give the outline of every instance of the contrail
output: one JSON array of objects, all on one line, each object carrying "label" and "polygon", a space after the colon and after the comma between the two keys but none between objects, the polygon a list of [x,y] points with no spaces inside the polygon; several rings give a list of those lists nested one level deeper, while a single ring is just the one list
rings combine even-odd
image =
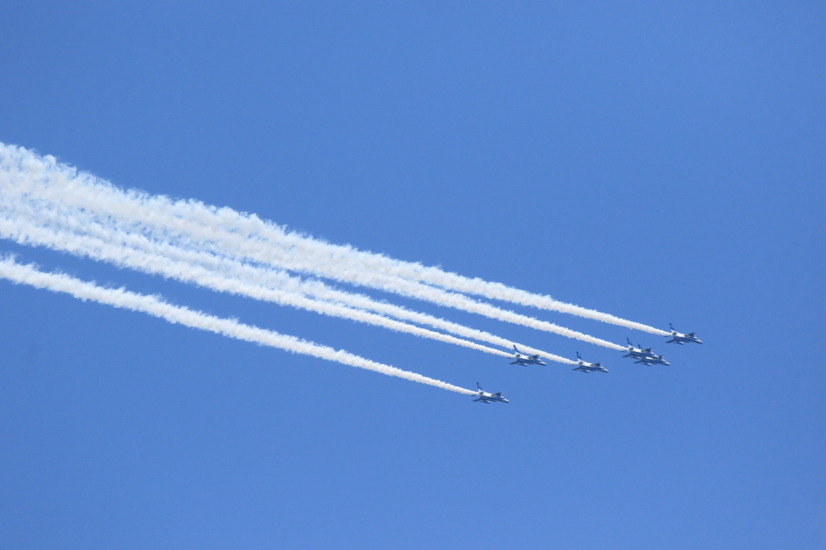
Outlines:
[{"label": "contrail", "polygon": [[[0,236],[27,245],[38,245],[112,263],[116,265],[195,284],[215,290],[245,296],[311,311],[330,316],[339,317],[449,343],[503,357],[510,357],[509,353],[473,342],[398,321],[373,313],[332,302],[313,299],[298,293],[263,287],[207,269],[202,266],[174,260],[161,253],[147,253],[138,249],[111,244],[103,240],[87,236],[57,231],[47,226],[49,217],[35,215],[35,223],[28,222],[19,215],[12,220],[0,213]],[[1,212],[13,209],[6,201],[0,200]],[[146,240],[145,245],[151,248],[161,247]],[[83,227],[90,230],[92,223],[85,223]],[[131,236],[135,239],[143,239],[139,236]],[[37,207],[28,203],[36,211]]]},{"label": "contrail", "polygon": [[[13,200],[10,192],[0,197],[0,236],[25,244],[40,245],[115,263],[120,266],[130,267],[218,290],[334,315],[456,344],[505,357],[511,354],[448,337],[407,324],[400,325],[350,308],[372,311],[399,319],[430,326],[461,336],[508,348],[513,342],[491,334],[391,304],[376,301],[366,296],[335,290],[318,281],[306,282],[281,272],[254,266],[200,251],[180,248],[170,244],[152,241],[139,234],[130,234],[85,218],[77,209],[68,211],[64,205],[45,204],[32,200]],[[577,364],[569,359],[518,343],[526,351],[563,364]],[[317,299],[309,301],[293,294],[302,294]]]},{"label": "contrail", "polygon": [[[346,247],[338,247],[284,232],[276,226],[264,223],[254,215],[243,215],[228,208],[215,209],[196,201],[174,201],[162,196],[152,196],[132,191],[124,192],[101,180],[58,163],[54,157],[39,157],[21,148],[2,146],[5,154],[2,165],[9,181],[22,192],[32,193],[52,201],[84,207],[128,224],[132,228],[148,232],[154,239],[189,243],[193,238],[205,246],[212,242],[212,251],[241,259],[251,259],[291,270],[314,273],[336,280],[363,285],[481,314],[493,318],[559,334],[616,350],[624,347],[568,329],[472,300],[463,295],[444,291],[422,283],[401,278],[391,270],[390,274],[371,270],[352,262],[337,266],[333,261],[348,256],[342,252],[372,256]],[[280,241],[266,242],[275,235],[282,235]],[[668,334],[648,326],[656,333]]]},{"label": "contrail", "polygon": [[335,362],[413,381],[466,395],[475,395],[477,392],[418,374],[369,360],[344,351],[313,343],[291,336],[240,323],[233,320],[217,317],[183,307],[169,304],[152,296],[138,294],[122,289],[106,288],[62,274],[41,272],[30,265],[20,265],[8,257],[0,261],[0,276],[13,282],[59,293],[66,293],[84,301],[89,300],[133,311],[141,312],[176,323],[229,337]]},{"label": "contrail", "polygon": [[[323,262],[338,269],[360,269],[368,272],[385,274],[391,278],[399,278],[413,282],[424,283],[449,290],[546,310],[560,312],[659,335],[666,335],[670,333],[642,323],[628,320],[609,314],[556,300],[550,296],[533,293],[498,283],[463,276],[437,268],[390,258],[380,254],[358,250],[349,246],[332,244],[316,239],[287,232],[277,225],[252,217],[255,221],[257,233],[275,245],[281,246],[297,254],[308,263]],[[298,270],[313,270],[306,266]]]},{"label": "contrail", "polygon": [[[491,318],[561,335],[570,338],[620,351],[626,348],[617,344],[576,331],[534,318],[498,308],[491,305],[473,300],[461,294],[449,293],[437,288],[413,282],[401,280],[391,281],[392,286],[380,285],[371,275],[358,272],[350,272],[350,278],[341,278],[338,273],[332,272],[329,277],[349,282],[365,283],[364,277],[368,277],[367,285],[445,306],[479,314]],[[568,364],[568,360],[555,355],[544,353],[546,357],[552,360]],[[186,241],[189,247],[197,246],[197,241]],[[156,239],[164,238],[161,233]]]}]

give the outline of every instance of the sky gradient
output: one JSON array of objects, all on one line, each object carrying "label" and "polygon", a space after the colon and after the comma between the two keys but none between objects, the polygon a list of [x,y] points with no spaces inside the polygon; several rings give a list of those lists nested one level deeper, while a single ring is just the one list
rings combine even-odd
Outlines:
[{"label": "sky gradient", "polygon": [[520,368],[501,358],[388,330],[218,293],[45,249],[0,242],[0,252],[106,286],[122,286],[199,310],[297,336],[465,387],[505,392],[509,405],[482,405],[465,396],[321,360],[220,337],[146,316],[0,281],[0,548],[495,548],[822,548],[826,542],[826,366],[817,347],[826,335],[826,103],[826,6],[817,2],[696,2],[684,7],[653,2],[517,3],[240,2],[143,2],[138,5],[33,1],[7,5],[0,21],[0,142],[34,149],[126,188],[230,207],[327,241],[513,286],[662,328],[697,331],[703,346],[667,346],[663,338],[568,315],[515,306],[513,310],[623,344],[627,336],[666,355],[671,367],[636,366],[615,351],[371,290],[370,294],[559,354],[604,362],[611,373],[583,375],[561,364]]}]

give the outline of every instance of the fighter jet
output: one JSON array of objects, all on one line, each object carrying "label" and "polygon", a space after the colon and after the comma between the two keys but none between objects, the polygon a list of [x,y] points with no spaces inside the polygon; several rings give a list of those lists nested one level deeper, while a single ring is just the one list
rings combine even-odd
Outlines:
[{"label": "fighter jet", "polygon": [[623,357],[630,357],[634,359],[641,359],[649,357],[653,354],[652,348],[647,348],[635,347],[631,342],[629,338],[626,338],[628,345],[626,348],[627,354],[623,355]]},{"label": "fighter jet", "polygon": [[572,369],[586,373],[597,372],[610,372],[600,363],[590,363],[583,360],[578,352],[576,353],[578,360],[577,362],[578,366]]},{"label": "fighter jet", "polygon": [[671,364],[666,360],[665,360],[663,355],[653,354],[651,356],[637,360],[635,363],[639,363],[644,364],[649,366],[656,365],[663,365],[667,366]]},{"label": "fighter jet", "polygon": [[669,365],[671,364],[664,359],[663,355],[659,355],[653,352],[652,348],[642,348],[638,345],[636,348],[627,337],[628,345],[626,349],[628,353],[622,356],[625,357],[629,357],[635,360],[635,363],[641,363],[647,365]]},{"label": "fighter jet", "polygon": [[685,343],[695,343],[702,344],[703,342],[698,338],[696,336],[694,332],[689,333],[685,334],[680,333],[675,330],[671,323],[668,324],[671,330],[671,339],[665,343],[676,343],[682,345]]},{"label": "fighter jet", "polygon": [[481,402],[486,404],[500,402],[505,403],[509,403],[509,400],[502,396],[502,392],[493,393],[485,392],[477,381],[477,386],[478,390],[477,395],[478,395],[477,399],[472,400],[475,402]]},{"label": "fighter jet", "polygon": [[546,363],[539,359],[539,355],[528,355],[521,353],[515,345],[513,347],[514,354],[513,358],[514,360],[509,364],[518,364],[523,366],[536,365],[546,365]]}]

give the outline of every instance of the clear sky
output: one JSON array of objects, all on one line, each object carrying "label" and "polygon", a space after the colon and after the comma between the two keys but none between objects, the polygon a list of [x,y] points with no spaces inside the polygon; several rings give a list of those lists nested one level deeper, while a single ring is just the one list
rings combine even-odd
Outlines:
[{"label": "clear sky", "polygon": [[382,294],[375,295],[557,353],[606,362],[610,375],[583,375],[559,364],[522,368],[495,357],[429,340],[212,292],[62,254],[0,241],[0,250],[82,278],[164,296],[174,302],[304,338],[460,385],[504,392],[512,403],[486,407],[460,395],[332,363],[222,338],[141,315],[0,281],[0,548],[315,548],[818,549],[826,546],[826,363],[819,348],[826,337],[826,6],[821,2],[132,2],[6,2],[0,24],[0,141],[36,149],[122,186],[246,211],[320,238],[511,285],[656,326],[698,332],[705,345],[676,347],[656,337],[570,316],[522,308],[516,310],[623,344],[626,335],[667,355],[672,367],[643,367],[601,347]]}]

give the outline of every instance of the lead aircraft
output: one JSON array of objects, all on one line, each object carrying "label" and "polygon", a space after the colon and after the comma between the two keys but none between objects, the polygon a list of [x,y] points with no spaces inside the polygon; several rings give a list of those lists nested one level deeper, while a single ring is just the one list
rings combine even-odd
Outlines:
[{"label": "lead aircraft", "polygon": [[523,366],[536,365],[546,365],[546,363],[539,359],[539,355],[528,355],[521,353],[515,345],[513,345],[514,356],[513,357],[514,361],[509,364],[518,364]]},{"label": "lead aircraft", "polygon": [[478,395],[477,399],[472,400],[475,402],[490,403],[495,403],[500,402],[505,403],[509,403],[509,400],[504,397],[501,392],[494,393],[486,392],[482,389],[477,381],[477,386],[478,390],[477,395]]},{"label": "lead aircraft", "polygon": [[685,334],[680,333],[675,330],[671,323],[668,324],[671,330],[671,339],[665,343],[676,343],[680,345],[687,343],[693,343],[702,344],[703,342],[697,337],[694,332],[689,333]]},{"label": "lead aircraft", "polygon": [[571,370],[575,370],[587,373],[596,372],[603,372],[607,373],[609,372],[600,362],[596,363],[590,363],[583,360],[578,352],[576,352],[577,358],[578,358],[577,363],[579,365]]}]

